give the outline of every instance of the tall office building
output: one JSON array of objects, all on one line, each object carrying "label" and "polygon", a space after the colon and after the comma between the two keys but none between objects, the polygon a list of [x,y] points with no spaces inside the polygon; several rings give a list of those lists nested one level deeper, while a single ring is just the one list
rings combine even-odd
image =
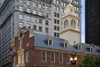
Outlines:
[{"label": "tall office building", "polygon": [[2,6],[5,0],[0,0],[0,8]]},{"label": "tall office building", "polygon": [[[38,33],[52,36],[59,37],[59,32],[61,28],[62,30],[63,26],[63,22],[61,21],[62,15],[63,17],[65,11],[65,7],[68,5],[69,1],[70,0],[6,0],[0,10],[0,25],[1,29],[0,27],[1,32],[0,30],[1,40],[1,45],[0,43],[1,52],[0,57],[3,59],[0,59],[0,65],[3,67],[9,67],[11,62],[11,57],[8,52],[9,52],[9,48],[11,47],[11,42],[12,44],[11,40],[14,36],[15,37],[18,32],[18,30],[24,26],[26,26],[26,28],[31,29],[33,27],[36,33]],[[71,0],[71,2],[75,7],[75,13],[77,13],[79,18],[77,21],[78,26],[80,29],[81,25],[81,0],[77,1],[79,0]]]},{"label": "tall office building", "polygon": [[86,14],[85,19],[86,19],[85,24],[85,37],[86,43],[89,43],[94,44],[100,46],[100,29],[99,31],[100,25],[100,10],[99,9],[100,7],[99,2],[100,4],[100,0],[85,0],[85,5],[86,3],[85,8],[85,13],[86,11],[85,16]]}]

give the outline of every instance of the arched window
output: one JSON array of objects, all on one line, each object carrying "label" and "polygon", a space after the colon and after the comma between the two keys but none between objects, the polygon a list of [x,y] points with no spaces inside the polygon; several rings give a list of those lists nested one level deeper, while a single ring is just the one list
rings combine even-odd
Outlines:
[{"label": "arched window", "polygon": [[76,23],[75,20],[71,20],[71,25],[74,29],[76,27]]},{"label": "arched window", "polygon": [[65,20],[64,24],[64,28],[66,28],[68,25],[68,20]]}]

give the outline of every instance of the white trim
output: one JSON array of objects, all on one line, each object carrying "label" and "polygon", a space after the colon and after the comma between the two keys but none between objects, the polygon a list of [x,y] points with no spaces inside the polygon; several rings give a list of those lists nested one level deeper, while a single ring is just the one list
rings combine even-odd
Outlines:
[{"label": "white trim", "polygon": [[26,63],[30,62],[28,60],[28,58],[27,53],[30,53],[28,52],[26,52]]},{"label": "white trim", "polygon": [[48,44],[49,46],[53,46],[53,40],[50,41],[52,41],[52,45],[49,44],[49,38],[48,40]]},{"label": "white trim", "polygon": [[90,48],[90,52],[93,52],[93,51],[91,51],[91,47],[92,49],[93,50],[93,49],[91,46]]},{"label": "white trim", "polygon": [[[64,44],[64,48],[66,48],[65,46],[65,42]],[[68,42],[67,44],[67,48],[68,48]]]},{"label": "white trim", "polygon": [[81,50],[82,50],[82,46],[80,45],[78,45],[78,49],[79,51],[79,46],[81,46]]},{"label": "white trim", "polygon": [[[66,56],[67,59],[67,56],[69,56],[69,63],[66,64],[70,64],[71,63],[70,58],[72,56],[68,55]],[[67,63],[67,60],[66,61]]]},{"label": "white trim", "polygon": [[[41,61],[43,62],[47,62],[47,52],[43,51],[41,51]],[[45,52],[45,61],[42,61],[42,52]]]},{"label": "white trim", "polygon": [[62,62],[60,62],[60,53],[59,56],[59,63],[63,63],[63,54],[61,54],[62,56]]},{"label": "white trim", "polygon": [[50,59],[51,63],[55,63],[55,52],[54,55],[54,62],[51,61],[51,52],[50,55]]}]

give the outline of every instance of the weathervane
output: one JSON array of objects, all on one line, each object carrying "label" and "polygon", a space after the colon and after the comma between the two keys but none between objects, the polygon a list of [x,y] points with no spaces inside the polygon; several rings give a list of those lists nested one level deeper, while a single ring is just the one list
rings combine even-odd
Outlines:
[{"label": "weathervane", "polygon": [[15,41],[14,37],[13,39],[12,37],[12,47],[14,45]]},{"label": "weathervane", "polygon": [[33,36],[34,34],[34,28],[32,28],[31,33]]}]

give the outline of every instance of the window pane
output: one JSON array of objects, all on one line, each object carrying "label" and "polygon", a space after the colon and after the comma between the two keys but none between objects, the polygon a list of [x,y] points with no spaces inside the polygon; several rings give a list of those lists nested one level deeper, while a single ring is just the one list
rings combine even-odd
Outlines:
[{"label": "window pane", "polygon": [[42,23],[42,19],[39,19],[39,23],[43,24]]},{"label": "window pane", "polygon": [[51,53],[51,62],[52,62],[56,61],[54,60],[55,58],[54,57],[54,53]]},{"label": "window pane", "polygon": [[67,55],[67,63],[70,63],[70,55]]},{"label": "window pane", "polygon": [[38,29],[36,27],[36,25],[33,25],[34,30]]},{"label": "window pane", "polygon": [[46,52],[42,52],[42,61],[46,61]]},{"label": "window pane", "polygon": [[19,27],[21,27],[22,28],[24,24],[21,22],[19,23]]},{"label": "window pane", "polygon": [[42,31],[42,27],[39,26],[39,31]]}]

